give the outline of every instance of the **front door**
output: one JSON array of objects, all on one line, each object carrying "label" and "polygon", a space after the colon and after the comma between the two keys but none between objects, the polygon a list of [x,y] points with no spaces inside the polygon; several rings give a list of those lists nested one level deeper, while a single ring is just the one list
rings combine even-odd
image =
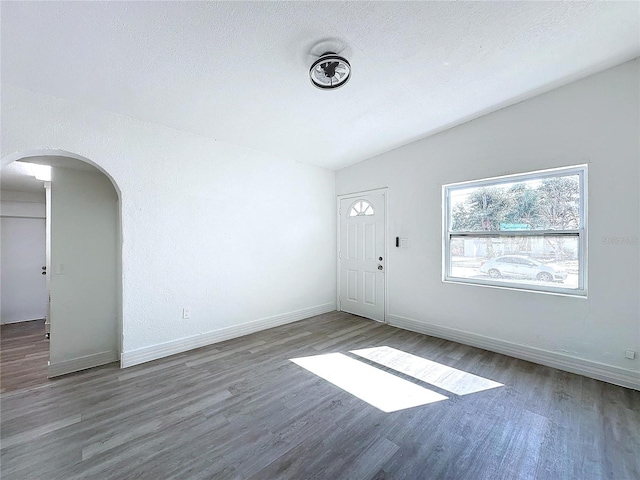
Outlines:
[{"label": "front door", "polygon": [[339,304],[340,310],[375,320],[384,322],[385,280],[385,193],[376,193],[354,198],[341,198],[339,207],[340,223],[339,267],[340,283]]}]

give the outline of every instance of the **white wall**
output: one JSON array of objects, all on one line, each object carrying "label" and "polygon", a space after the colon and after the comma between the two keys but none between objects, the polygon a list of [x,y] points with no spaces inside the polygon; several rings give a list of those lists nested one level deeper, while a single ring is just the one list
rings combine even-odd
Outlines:
[{"label": "white wall", "polygon": [[[389,186],[390,243],[395,236],[409,237],[410,249],[391,248],[388,262],[389,318],[392,323],[556,365],[640,388],[639,360],[624,359],[626,348],[640,353],[640,258],[638,242],[616,245],[604,242],[606,236],[637,238],[640,233],[640,86],[639,61],[635,60],[516,105],[337,172],[336,177],[337,194]],[[441,188],[442,184],[583,163],[589,163],[589,282],[588,299],[443,283],[441,279],[442,261],[442,219]]]},{"label": "white wall", "polygon": [[[233,145],[105,112],[11,86],[2,85],[2,156],[5,163],[21,152],[47,147],[80,154],[101,166],[117,182],[121,195],[123,243],[123,347],[126,365],[195,346],[200,339],[206,342],[217,338],[214,332],[239,333],[238,326],[249,325],[251,330],[335,309],[335,172],[292,162]],[[182,307],[191,307],[192,319],[182,320]],[[223,121],[223,115],[210,121]]]},{"label": "white wall", "polygon": [[41,218],[46,218],[46,212],[45,203],[22,202],[18,201],[0,201],[0,214],[4,217],[18,217]]},{"label": "white wall", "polygon": [[11,190],[4,188],[0,190],[0,201],[5,202],[21,202],[34,203],[45,204],[45,189],[43,188],[42,192],[38,193],[27,191],[21,191]]},{"label": "white wall", "polygon": [[51,305],[50,374],[67,373],[74,370],[79,358],[92,357],[87,366],[118,360],[118,336],[117,273],[118,269],[117,194],[110,180],[103,173],[57,167],[52,169],[51,196]]},{"label": "white wall", "polygon": [[19,217],[42,218],[46,218],[45,199],[45,191],[43,187],[42,193],[38,193],[22,191],[17,191],[5,189],[0,189],[0,215],[5,216]]},{"label": "white wall", "polygon": [[[46,276],[42,275],[42,266],[46,265],[45,256],[45,218],[35,216],[7,216],[3,215],[0,219],[0,230],[1,234],[0,245],[0,291],[0,324],[46,318],[47,309]],[[38,205],[30,203],[26,205]]]}]

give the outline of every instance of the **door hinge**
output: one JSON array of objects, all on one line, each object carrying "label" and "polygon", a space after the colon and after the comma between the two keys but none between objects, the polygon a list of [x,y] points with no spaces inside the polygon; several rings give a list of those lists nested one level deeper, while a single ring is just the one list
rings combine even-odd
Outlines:
[{"label": "door hinge", "polygon": [[339,259],[343,258],[341,256],[341,250],[339,253]]},{"label": "door hinge", "polygon": [[339,303],[341,303],[341,296],[339,296]]},{"label": "door hinge", "polygon": [[339,214],[340,216],[342,211],[340,207],[339,209]]}]

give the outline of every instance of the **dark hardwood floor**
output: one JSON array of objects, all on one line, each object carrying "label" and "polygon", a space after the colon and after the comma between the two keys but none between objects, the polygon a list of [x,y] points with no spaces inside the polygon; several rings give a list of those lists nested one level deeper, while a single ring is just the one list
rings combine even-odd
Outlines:
[{"label": "dark hardwood floor", "polygon": [[[32,388],[7,391],[0,396],[1,432],[1,476],[3,480],[48,479],[409,479],[603,479],[628,480],[640,478],[640,392],[474,348],[390,327],[347,314],[335,312],[123,370],[111,365],[47,381]],[[447,397],[447,399],[386,414],[289,360],[316,355],[335,352]],[[350,353],[354,350],[385,345],[504,385],[459,396],[446,389],[447,374],[435,386]],[[10,350],[20,346],[2,341],[3,359],[16,360]],[[2,384],[13,385],[3,365]]]},{"label": "dark hardwood floor", "polygon": [[42,385],[47,382],[47,375],[49,355],[49,340],[45,338],[45,332],[44,319],[32,321],[0,325],[0,393]]}]

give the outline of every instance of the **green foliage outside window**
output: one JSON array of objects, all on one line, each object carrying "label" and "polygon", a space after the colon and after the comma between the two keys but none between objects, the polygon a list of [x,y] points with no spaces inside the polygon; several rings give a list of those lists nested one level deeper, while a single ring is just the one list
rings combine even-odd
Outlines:
[{"label": "green foliage outside window", "polygon": [[546,178],[539,181],[531,181],[487,187],[479,187],[457,191],[452,201],[452,220],[451,231],[493,231],[502,230],[501,225],[507,224],[516,225],[528,225],[529,230],[569,230],[579,228],[580,218],[580,195],[579,176],[571,176]]}]

